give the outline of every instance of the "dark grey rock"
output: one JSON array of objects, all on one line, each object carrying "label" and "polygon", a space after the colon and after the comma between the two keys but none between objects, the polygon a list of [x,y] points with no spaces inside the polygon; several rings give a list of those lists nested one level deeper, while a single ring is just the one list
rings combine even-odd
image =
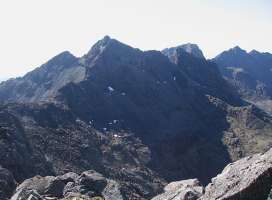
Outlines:
[{"label": "dark grey rock", "polygon": [[105,200],[123,200],[124,198],[122,194],[121,193],[121,188],[120,184],[113,180],[107,180],[107,185],[104,189],[102,193],[102,197],[103,196]]},{"label": "dark grey rock", "polygon": [[73,172],[69,172],[63,175],[59,176],[58,175],[58,179],[65,183],[65,184],[69,182],[74,182],[78,179],[79,175]]},{"label": "dark grey rock", "polygon": [[25,189],[19,189],[21,190],[17,190],[15,194],[12,196],[10,200],[47,200],[41,196],[41,195],[36,192],[38,191]]},{"label": "dark grey rock", "polygon": [[40,177],[42,176],[37,176],[30,179],[25,180],[24,182],[19,185],[16,189],[16,191],[25,190],[32,190],[37,192],[38,194],[43,195],[55,197],[62,197],[63,193],[63,190],[65,186],[64,182],[57,178],[52,176]]},{"label": "dark grey rock", "polygon": [[8,170],[0,166],[0,199],[2,200],[2,199],[4,200],[11,196],[11,195],[16,187],[16,181],[15,181],[13,176],[11,172]]},{"label": "dark grey rock", "polygon": [[[30,200],[27,198],[31,198],[34,200],[39,200],[52,199],[56,200],[61,199],[74,199],[72,198],[90,199],[94,200],[97,196],[101,199],[110,200],[120,200],[124,199],[121,190],[121,185],[115,181],[110,179],[106,179],[102,174],[98,173],[93,170],[89,170],[82,173],[80,176],[72,172],[67,173],[64,175],[55,177],[51,176],[43,177],[37,176],[30,179],[26,180],[16,188],[16,192],[14,194],[11,199],[14,200]],[[72,182],[67,182],[67,177],[72,178]]]},{"label": "dark grey rock", "polygon": [[107,184],[107,179],[100,174],[92,170],[90,170],[82,173],[77,180],[76,183],[82,187],[87,191],[92,193],[88,195],[90,196],[96,196],[101,195],[102,190],[103,191]]}]

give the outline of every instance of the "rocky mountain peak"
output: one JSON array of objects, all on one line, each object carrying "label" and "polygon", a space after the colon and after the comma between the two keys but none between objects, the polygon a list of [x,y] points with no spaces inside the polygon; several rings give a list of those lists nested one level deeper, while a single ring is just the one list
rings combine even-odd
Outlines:
[{"label": "rocky mountain peak", "polygon": [[232,48],[229,50],[229,52],[237,54],[247,54],[247,51],[243,49],[239,46],[236,46]]},{"label": "rocky mountain peak", "polygon": [[114,41],[114,39],[113,39],[108,36],[104,36],[102,39],[95,43],[93,47],[92,46],[91,51],[94,49],[100,48],[104,48],[108,46],[110,43]]},{"label": "rocky mountain peak", "polygon": [[93,65],[90,63],[94,63],[102,56],[106,56],[109,60],[109,57],[114,58],[120,57],[124,57],[128,56],[136,51],[140,51],[139,50],[129,46],[115,39],[110,38],[109,36],[105,36],[104,38],[95,43],[89,52],[84,56],[83,55],[83,60],[86,61],[86,65]]},{"label": "rocky mountain peak", "polygon": [[201,50],[198,46],[199,45],[188,43],[180,46],[178,47],[182,49],[186,52],[198,58],[200,58],[205,59],[205,58],[202,51]]},{"label": "rocky mountain peak", "polygon": [[231,56],[246,56],[248,55],[247,51],[243,49],[238,46],[236,46],[232,48],[226,51],[225,51],[217,56],[218,57],[226,55]]},{"label": "rocky mountain peak", "polygon": [[86,55],[86,57],[90,59],[91,58],[95,57],[101,54],[109,44],[110,42],[111,44],[112,40],[109,36],[106,36],[94,44],[90,50]]},{"label": "rocky mountain peak", "polygon": [[162,51],[163,54],[170,58],[173,57],[175,57],[178,52],[185,52],[197,58],[204,59],[206,59],[205,58],[201,50],[198,46],[198,45],[190,43],[185,44],[181,45],[180,45],[176,47],[167,48],[163,50]]},{"label": "rocky mountain peak", "polygon": [[239,46],[237,44],[235,47],[231,48],[231,50],[238,51],[246,51],[244,50]]},{"label": "rocky mountain peak", "polygon": [[77,59],[73,54],[68,51],[63,51],[65,52],[62,52],[55,56],[51,59],[41,66],[41,67],[45,67],[46,66],[47,68],[51,66],[61,66],[65,65],[66,66],[70,66],[70,65],[75,63],[77,60]]},{"label": "rocky mountain peak", "polygon": [[248,53],[251,55],[257,55],[262,54],[260,52],[254,49]]},{"label": "rocky mountain peak", "polygon": [[260,52],[256,50],[253,50],[248,53],[244,50],[237,46],[227,51],[225,51],[217,56],[212,60],[218,65],[220,70],[222,74],[227,80],[238,92],[242,97],[254,103],[259,107],[269,113],[271,113],[271,107],[272,85],[271,78],[272,72],[271,68],[272,64],[272,54]]}]

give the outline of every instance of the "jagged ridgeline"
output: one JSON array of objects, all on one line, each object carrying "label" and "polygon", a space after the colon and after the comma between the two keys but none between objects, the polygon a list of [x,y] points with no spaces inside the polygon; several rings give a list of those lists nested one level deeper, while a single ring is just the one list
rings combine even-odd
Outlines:
[{"label": "jagged ridgeline", "polygon": [[255,104],[269,113],[272,114],[272,58],[272,54],[268,53],[263,53],[253,50],[249,53],[237,46],[227,51],[225,51],[213,59],[218,65],[221,72],[226,79],[239,93],[246,100]]},{"label": "jagged ridgeline", "polygon": [[[188,44],[160,51],[140,51],[107,36],[95,44],[87,54],[79,58],[68,52],[63,52],[38,68],[22,77],[6,81],[0,84],[0,175],[3,185],[0,190],[0,199],[9,199],[14,192],[16,183],[21,183],[26,179],[35,177],[16,190],[16,196],[11,200],[18,200],[18,194],[40,196],[36,198],[43,198],[47,195],[61,199],[76,195],[109,199],[149,199],[162,192],[167,182],[192,178],[198,178],[202,184],[206,184],[229,163],[243,157],[268,150],[272,145],[272,119],[267,110],[262,110],[253,104],[258,101],[251,101],[225,76],[214,61],[207,60],[197,45]],[[34,181],[42,181],[43,189],[27,187]],[[52,184],[62,185],[57,193],[52,193]],[[70,172],[74,173],[73,177],[63,180],[59,177]],[[102,179],[104,184],[98,187]],[[40,177],[51,176],[44,179]]]}]

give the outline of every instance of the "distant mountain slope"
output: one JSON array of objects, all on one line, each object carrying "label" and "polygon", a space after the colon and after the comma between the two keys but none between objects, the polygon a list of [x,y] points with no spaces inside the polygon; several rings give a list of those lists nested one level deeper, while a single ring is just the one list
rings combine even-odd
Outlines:
[{"label": "distant mountain slope", "polygon": [[63,174],[67,172],[82,172],[90,169],[94,169],[107,176],[113,178],[119,182],[125,190],[123,194],[128,199],[147,199],[159,192],[164,182],[157,174],[148,169],[145,165],[150,159],[150,151],[141,141],[132,134],[125,131],[111,131],[106,134],[93,128],[91,124],[78,119],[71,110],[59,105],[43,103],[39,105],[35,104],[12,104],[0,107],[0,165],[5,168],[11,171],[16,181],[20,183],[25,179],[37,175],[46,176],[50,175]]},{"label": "distant mountain slope", "polygon": [[128,189],[127,199],[147,199],[160,191],[165,180],[170,181],[196,177],[205,183],[220,171],[227,163],[253,153],[266,151],[272,144],[272,118],[251,104],[244,102],[220,74],[216,64],[201,57],[189,48],[175,48],[170,52],[140,51],[107,36],[95,44],[87,54],[80,58],[76,58],[68,52],[64,52],[22,78],[14,79],[0,84],[0,100],[4,103],[0,110],[2,125],[0,142],[2,142],[1,148],[0,165],[13,173],[17,181],[36,175],[61,174],[68,171],[80,172],[93,169],[125,185]]},{"label": "distant mountain slope", "polygon": [[5,102],[25,102],[44,101],[48,101],[53,99],[56,95],[59,89],[65,85],[70,82],[78,82],[84,80],[85,74],[85,68],[80,65],[78,59],[68,52],[63,52],[52,59],[40,67],[22,77],[23,78],[10,79],[0,84],[0,101]]},{"label": "distant mountain slope", "polygon": [[235,47],[231,49],[220,54],[212,60],[217,63],[222,73],[227,79],[238,91],[242,97],[254,103],[268,112],[272,113],[272,100],[271,102],[272,94],[272,54],[266,53],[261,53],[255,50],[248,53],[244,50],[239,47]]}]

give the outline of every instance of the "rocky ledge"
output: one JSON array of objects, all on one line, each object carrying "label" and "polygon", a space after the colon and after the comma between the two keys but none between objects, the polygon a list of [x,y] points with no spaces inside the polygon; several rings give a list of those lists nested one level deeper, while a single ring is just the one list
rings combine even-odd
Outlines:
[{"label": "rocky ledge", "polygon": [[164,193],[157,196],[151,200],[223,200],[264,200],[268,198],[271,189],[272,183],[272,148],[269,151],[263,154],[256,154],[239,160],[226,166],[222,173],[213,178],[210,184],[208,184],[206,188],[202,187],[197,179],[193,179],[169,183],[164,189]]}]

